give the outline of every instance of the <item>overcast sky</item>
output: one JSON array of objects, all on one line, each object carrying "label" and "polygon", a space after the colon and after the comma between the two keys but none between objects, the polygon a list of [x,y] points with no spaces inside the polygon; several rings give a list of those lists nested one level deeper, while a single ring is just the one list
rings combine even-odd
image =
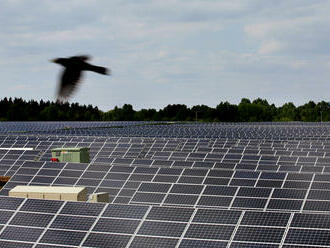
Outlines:
[{"label": "overcast sky", "polygon": [[300,106],[310,100],[316,101],[329,100],[330,88],[330,1],[324,0],[194,0],[64,0],[0,0],[0,98],[9,97],[21,97],[27,100],[55,100],[56,85],[61,67],[48,61],[53,58],[85,54],[93,56],[92,63],[112,68],[113,76],[106,76],[90,72],[86,73],[79,89],[70,101],[94,105],[105,111],[127,103],[132,104],[135,110],[143,108],[162,108],[169,104],[185,104],[189,106],[203,104],[214,107],[222,101],[238,104],[243,96],[252,99],[259,97],[264,98],[278,106],[288,101]]}]

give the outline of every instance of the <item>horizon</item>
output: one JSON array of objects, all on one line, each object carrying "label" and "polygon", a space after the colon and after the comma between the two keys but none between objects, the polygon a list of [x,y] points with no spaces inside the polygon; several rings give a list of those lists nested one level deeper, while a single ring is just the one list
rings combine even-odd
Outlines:
[{"label": "horizon", "polygon": [[[206,106],[210,108],[214,108],[214,109],[221,103],[229,103],[229,104],[238,106],[241,102],[244,98],[245,99],[249,100],[251,104],[255,101],[259,99],[262,100],[266,100],[269,105],[270,106],[274,104],[276,108],[280,108],[284,106],[283,105],[292,103],[297,108],[305,105],[311,102],[315,103],[316,105],[322,103],[320,102],[324,102],[327,103],[330,108],[330,102],[323,100],[317,101],[309,100],[306,102],[299,105],[296,104],[292,102],[286,102],[280,105],[276,105],[275,103],[270,102],[266,99],[264,99],[260,97],[253,99],[252,99],[244,97],[237,103],[233,103],[225,100],[218,103],[214,106],[210,106],[205,104],[192,105],[188,105],[183,103],[170,103],[159,108],[155,108],[149,107],[137,109],[138,108],[134,108],[134,105],[130,103],[124,103],[121,105],[117,105],[113,106],[113,108],[107,110],[103,110],[98,107],[98,106],[91,104],[85,104],[77,102],[61,102],[61,104],[66,104],[68,103],[69,105],[73,104],[77,104],[80,106],[87,106],[91,105],[93,108],[97,107],[99,111],[101,111],[105,113],[109,111],[114,110],[117,106],[117,108],[121,108],[125,105],[131,105],[133,110],[136,111],[140,111],[143,109],[154,109],[157,111],[163,110],[166,107],[172,105],[183,105],[190,109],[197,106]],[[53,104],[54,104],[58,103],[54,100],[48,100],[40,99],[42,100],[29,99],[25,99],[17,97],[5,97],[0,99],[1,102],[5,98],[9,99],[11,98],[13,100],[17,99],[21,99],[26,102],[32,101],[36,101],[38,104],[41,101],[47,102],[48,101]]]}]

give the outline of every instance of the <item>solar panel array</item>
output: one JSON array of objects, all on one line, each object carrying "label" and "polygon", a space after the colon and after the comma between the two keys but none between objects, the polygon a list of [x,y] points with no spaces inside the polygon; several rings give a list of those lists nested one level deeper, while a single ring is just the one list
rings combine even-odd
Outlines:
[{"label": "solar panel array", "polygon": [[306,140],[328,140],[329,136],[330,126],[324,123],[301,123],[297,122],[287,123],[249,123],[244,125],[235,123],[194,123],[184,122],[180,123],[172,122],[5,122],[0,127],[0,133],[19,134],[45,134],[58,135],[91,136],[126,137],[167,137],[171,138],[175,137],[182,138],[222,138],[245,139],[266,139],[287,140],[291,139]]},{"label": "solar panel array", "polygon": [[[85,123],[69,123],[85,134],[63,135],[66,131],[64,123],[13,123],[14,127],[0,127],[0,175],[12,177],[0,192],[0,247],[196,247],[292,247],[330,247],[330,221],[330,140],[326,137],[330,124],[275,124],[271,123],[253,124],[187,124],[147,125],[143,123]],[[111,195],[109,204],[14,198],[7,197],[8,191],[17,185],[31,185],[86,186],[89,193],[107,192]],[[88,146],[91,151],[91,163],[49,163],[51,147],[71,147]],[[107,132],[117,128],[126,131],[124,136],[111,135]],[[143,132],[151,134],[141,137],[135,136],[137,129],[150,129]],[[12,150],[1,150],[9,148],[34,147],[34,151]],[[195,130],[188,135],[174,135],[185,128]],[[172,136],[159,137],[158,131],[169,134],[171,128]],[[53,126],[60,127],[55,134],[51,134]],[[105,124],[124,127],[105,128]],[[255,130],[260,130],[261,135],[253,135]],[[283,139],[286,133],[291,133]]]}]

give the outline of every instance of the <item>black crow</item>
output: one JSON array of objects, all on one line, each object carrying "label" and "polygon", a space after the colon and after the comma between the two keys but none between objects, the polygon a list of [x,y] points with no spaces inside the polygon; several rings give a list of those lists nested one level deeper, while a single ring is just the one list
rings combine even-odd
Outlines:
[{"label": "black crow", "polygon": [[59,64],[65,67],[59,83],[57,97],[57,101],[62,102],[67,100],[72,94],[77,86],[80,82],[82,71],[91,71],[102,74],[106,75],[110,75],[110,70],[104,67],[96,66],[90,64],[85,61],[91,60],[89,56],[74,56],[67,58],[57,58],[51,61],[58,64]]}]

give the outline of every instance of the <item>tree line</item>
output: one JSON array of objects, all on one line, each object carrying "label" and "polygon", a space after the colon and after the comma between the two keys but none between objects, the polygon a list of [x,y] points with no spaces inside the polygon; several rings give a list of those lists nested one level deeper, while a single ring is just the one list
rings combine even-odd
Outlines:
[{"label": "tree line", "polygon": [[185,121],[224,122],[249,122],[272,121],[306,121],[311,122],[330,121],[330,106],[328,102],[323,101],[316,103],[312,101],[300,106],[295,106],[292,102],[286,103],[277,108],[274,104],[269,104],[267,100],[259,98],[252,101],[244,97],[238,105],[227,102],[221,102],[214,108],[203,105],[194,106],[190,108],[183,104],[171,104],[159,110],[153,109],[142,109],[137,111],[129,104],[125,104],[121,107],[115,107],[114,109],[104,112],[91,105],[80,105],[77,103],[61,103],[46,101],[26,101],[21,98],[5,98],[0,101],[0,121]]}]

